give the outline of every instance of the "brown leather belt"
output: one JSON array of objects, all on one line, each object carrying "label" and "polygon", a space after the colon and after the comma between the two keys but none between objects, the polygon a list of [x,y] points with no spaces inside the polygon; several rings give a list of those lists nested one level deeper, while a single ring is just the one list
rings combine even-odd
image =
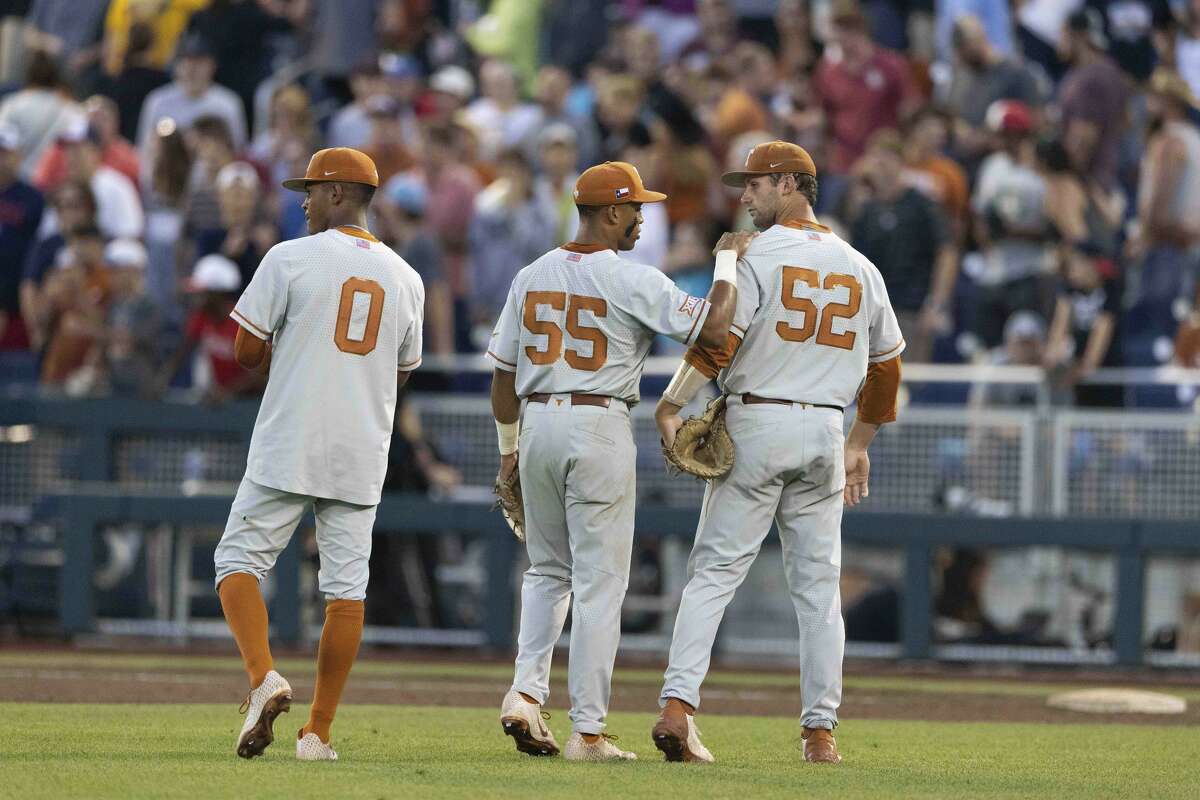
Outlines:
[{"label": "brown leather belt", "polygon": [[825,404],[809,403],[770,398],[763,397],[754,395],[750,393],[745,393],[741,395],[742,403],[746,405],[759,404],[768,404],[797,405],[803,408],[825,408],[844,412],[843,407]]},{"label": "brown leather belt", "polygon": [[[608,407],[613,398],[604,395],[583,393],[570,393],[572,405],[593,406]],[[527,398],[529,402],[542,403],[548,403],[553,396],[551,393],[532,393]]]}]

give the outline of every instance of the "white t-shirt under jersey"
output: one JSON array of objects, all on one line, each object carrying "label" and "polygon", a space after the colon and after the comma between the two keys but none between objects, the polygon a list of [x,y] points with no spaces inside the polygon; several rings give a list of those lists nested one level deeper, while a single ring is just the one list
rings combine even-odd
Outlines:
[{"label": "white t-shirt under jersey", "polygon": [[868,363],[887,361],[903,353],[904,342],[881,275],[871,262],[824,226],[800,223],[774,225],[755,238],[738,264],[738,299],[732,331],[744,339],[729,366],[718,376],[726,392],[737,394],[748,392],[761,397],[844,407],[853,403],[866,377]]},{"label": "white t-shirt under jersey", "polygon": [[255,425],[248,456],[247,476],[257,483],[283,491],[365,505],[378,504],[385,475],[397,394],[397,370],[412,371],[421,363],[424,288],[418,274],[387,246],[345,227],[278,244],[266,254],[231,315],[248,332],[262,339],[274,338],[268,382]]},{"label": "white t-shirt under jersey", "polygon": [[516,372],[516,394],[579,392],[606,395],[637,403],[642,369],[655,334],[662,333],[688,345],[696,341],[711,306],[706,299],[688,295],[656,268],[620,259],[612,249],[587,254],[557,247],[520,271],[513,282],[490,342],[488,356],[498,368]]}]

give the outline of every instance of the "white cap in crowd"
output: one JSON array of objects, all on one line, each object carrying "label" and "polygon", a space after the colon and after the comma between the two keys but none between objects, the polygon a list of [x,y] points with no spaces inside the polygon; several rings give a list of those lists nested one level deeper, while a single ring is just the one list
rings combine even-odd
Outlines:
[{"label": "white cap in crowd", "polygon": [[464,101],[468,100],[474,95],[475,87],[475,81],[471,74],[465,69],[456,65],[450,65],[444,67],[434,74],[430,81],[430,88],[435,91],[453,95]]},{"label": "white cap in crowd", "polygon": [[16,127],[9,124],[0,124],[0,150],[9,151],[15,151],[20,149],[20,132]]},{"label": "white cap in crowd", "polygon": [[116,268],[130,268],[145,269],[148,261],[148,254],[142,243],[134,239],[125,238],[111,240],[104,248],[104,259],[107,264]]},{"label": "white cap in crowd", "polygon": [[261,182],[257,172],[252,165],[244,161],[234,161],[221,168],[216,174],[215,181],[216,188],[221,192],[235,184],[241,184],[254,189],[260,188]]},{"label": "white cap in crowd", "polygon": [[235,292],[239,290],[242,282],[240,271],[236,263],[221,254],[211,254],[203,257],[198,260],[187,283],[187,290],[193,292]]}]

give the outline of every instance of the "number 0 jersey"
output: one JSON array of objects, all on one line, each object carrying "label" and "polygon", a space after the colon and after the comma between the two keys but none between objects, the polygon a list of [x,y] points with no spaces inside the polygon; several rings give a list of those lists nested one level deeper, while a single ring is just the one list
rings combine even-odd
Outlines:
[{"label": "number 0 jersey", "polygon": [[397,370],[413,371],[421,362],[424,287],[417,273],[388,247],[361,230],[347,227],[277,244],[265,256],[230,316],[250,333],[262,339],[274,337],[268,384],[260,407],[248,455],[247,476],[257,483],[284,491],[366,505],[379,503],[387,462],[397,395]]},{"label": "number 0 jersey", "polygon": [[516,372],[516,392],[522,399],[533,393],[593,393],[621,398],[632,404],[638,402],[640,376],[654,336],[659,332],[688,345],[696,341],[711,306],[706,299],[688,295],[656,268],[625,261],[610,249],[587,253],[573,247],[554,249],[520,271],[514,280],[491,339],[488,356],[498,368]]},{"label": "number 0 jersey", "polygon": [[738,264],[738,297],[732,332],[743,339],[729,366],[718,376],[727,393],[749,393],[768,398],[847,407],[854,401],[866,377],[868,362],[883,362],[901,355],[905,345],[881,275],[872,263],[826,227],[806,222],[790,222],[773,226],[756,237]]}]

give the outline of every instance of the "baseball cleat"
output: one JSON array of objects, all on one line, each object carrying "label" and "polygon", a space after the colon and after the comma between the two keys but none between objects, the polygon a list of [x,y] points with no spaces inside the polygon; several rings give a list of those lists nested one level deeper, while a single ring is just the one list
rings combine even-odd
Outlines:
[{"label": "baseball cleat", "polygon": [[505,734],[513,738],[518,751],[533,756],[554,756],[559,754],[560,750],[552,733],[543,721],[550,718],[549,714],[541,710],[540,705],[527,702],[516,690],[510,690],[502,704],[500,719]]},{"label": "baseball cleat", "polygon": [[665,760],[669,762],[711,763],[716,760],[700,740],[700,733],[695,723],[693,715],[687,713],[681,701],[669,698],[651,733],[656,747],[665,755]]},{"label": "baseball cleat", "polygon": [[840,763],[842,759],[837,750],[836,742],[831,731],[824,729],[814,729],[805,727],[802,732],[802,752],[805,761],[813,763],[828,763],[835,764]]},{"label": "baseball cleat", "polygon": [[321,741],[318,735],[311,732],[305,735],[302,728],[298,731],[296,745],[296,759],[304,761],[338,761],[338,755],[331,745]]},{"label": "baseball cleat", "polygon": [[621,750],[612,743],[617,738],[607,734],[600,734],[600,738],[595,743],[588,743],[579,732],[574,732],[567,743],[564,752],[564,759],[571,761],[605,761],[636,760],[637,756],[633,752]]},{"label": "baseball cleat", "polygon": [[273,725],[278,714],[289,712],[292,699],[292,690],[287,681],[273,669],[266,676],[260,685],[249,692],[238,712],[247,714],[237,741],[236,752],[240,757],[248,759],[261,755],[273,740]]}]

